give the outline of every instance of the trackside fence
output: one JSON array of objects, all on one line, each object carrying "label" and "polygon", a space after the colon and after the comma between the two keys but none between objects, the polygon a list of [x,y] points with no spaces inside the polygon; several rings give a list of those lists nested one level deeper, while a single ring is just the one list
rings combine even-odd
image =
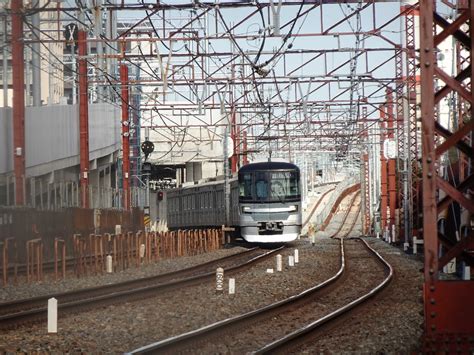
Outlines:
[{"label": "trackside fence", "polygon": [[[0,241],[0,271],[3,286],[23,280],[28,283],[45,281],[46,270],[52,271],[48,274],[51,279],[58,280],[73,276],[78,278],[119,271],[134,267],[139,268],[147,264],[158,262],[159,260],[201,254],[222,248],[224,238],[222,229],[207,229],[203,230],[181,230],[165,232],[146,232],[111,234],[90,234],[85,236],[78,234],[72,235],[72,247],[68,247],[63,238],[56,238],[50,246],[37,239],[31,239],[20,245],[14,244],[12,239]],[[54,250],[54,258],[46,261],[43,256],[45,248]],[[27,256],[23,263],[19,262],[18,255],[19,251]]]}]

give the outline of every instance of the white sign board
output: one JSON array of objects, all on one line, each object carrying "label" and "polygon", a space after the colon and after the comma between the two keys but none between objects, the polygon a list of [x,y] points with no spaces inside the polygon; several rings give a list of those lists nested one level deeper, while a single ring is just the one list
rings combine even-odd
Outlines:
[{"label": "white sign board", "polygon": [[384,152],[384,157],[387,159],[395,159],[397,156],[397,150],[396,141],[393,139],[386,139],[384,142],[383,146]]},{"label": "white sign board", "polygon": [[[234,153],[234,142],[232,138],[230,137],[228,137],[227,140],[227,157],[230,158],[231,158]],[[224,146],[225,138],[222,142],[222,146]]]}]

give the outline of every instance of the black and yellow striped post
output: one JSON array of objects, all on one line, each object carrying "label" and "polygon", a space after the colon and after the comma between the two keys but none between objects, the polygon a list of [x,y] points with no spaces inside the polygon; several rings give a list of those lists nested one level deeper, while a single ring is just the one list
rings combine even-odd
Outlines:
[{"label": "black and yellow striped post", "polygon": [[146,232],[150,232],[151,226],[150,209],[149,207],[145,206],[144,209],[144,227]]}]

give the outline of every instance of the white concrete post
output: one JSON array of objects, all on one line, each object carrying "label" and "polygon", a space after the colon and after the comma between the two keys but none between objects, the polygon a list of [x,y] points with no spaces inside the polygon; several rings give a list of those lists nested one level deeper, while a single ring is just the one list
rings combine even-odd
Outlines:
[{"label": "white concrete post", "polygon": [[229,278],[229,294],[235,294],[235,278]]},{"label": "white concrete post", "polygon": [[463,280],[469,280],[471,279],[470,272],[470,267],[465,265],[464,264]]},{"label": "white concrete post", "polygon": [[223,291],[224,273],[224,269],[220,267],[219,266],[216,270],[216,290],[219,291]]},{"label": "white concrete post", "polygon": [[106,260],[106,272],[108,273],[112,273],[113,271],[113,257],[111,255],[107,255]]},{"label": "white concrete post", "polygon": [[282,271],[282,255],[280,254],[279,253],[276,257],[276,267],[277,271]]},{"label": "white concrete post", "polygon": [[49,299],[48,300],[48,322],[47,320],[48,326],[48,333],[57,333],[57,301],[54,297]]},{"label": "white concrete post", "polygon": [[415,235],[413,238],[413,254],[417,254],[417,239]]},{"label": "white concrete post", "polygon": [[296,249],[294,251],[294,260],[295,264],[299,263],[299,251],[300,250]]},{"label": "white concrete post", "polygon": [[294,257],[295,256],[291,255],[289,257],[289,266],[293,267],[295,265],[294,261]]}]

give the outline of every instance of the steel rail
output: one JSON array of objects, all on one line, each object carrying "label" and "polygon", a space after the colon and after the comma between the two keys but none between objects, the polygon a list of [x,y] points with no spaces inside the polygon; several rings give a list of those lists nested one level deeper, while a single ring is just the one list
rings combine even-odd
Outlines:
[{"label": "steel rail", "polygon": [[340,317],[347,314],[357,306],[367,301],[376,295],[387,286],[393,277],[393,268],[379,253],[369,246],[367,242],[361,238],[354,238],[361,240],[365,246],[377,259],[385,268],[387,275],[381,283],[367,293],[353,301],[338,309],[292,333],[269,344],[256,351],[254,354],[272,354],[281,352],[285,349],[291,348],[293,344],[299,343],[301,339],[311,333],[321,329],[322,326],[334,321]]},{"label": "steel rail", "polygon": [[[347,232],[345,233],[340,237],[338,238],[347,238],[353,229],[357,220],[358,215],[359,216],[361,208],[361,204],[359,203],[356,215],[355,216],[351,223],[351,224]],[[337,238],[336,236],[342,229],[342,228],[344,225],[350,212],[351,212],[354,205],[352,204],[350,208],[351,209],[347,211],[343,224],[342,222],[341,225],[338,231],[335,235],[331,236],[331,238]],[[356,196],[360,196],[360,189],[358,193]],[[354,199],[353,202],[355,199],[354,197]]]},{"label": "steel rail", "polygon": [[[182,274],[194,273],[202,269],[208,269],[213,265],[217,266],[223,262],[238,258],[257,250],[259,248],[254,248],[247,251],[204,263],[185,269],[155,276],[127,281],[121,283],[44,296],[40,296],[29,299],[24,299],[0,304],[1,313],[0,318],[0,330],[21,323],[45,319],[47,312],[47,300],[52,297],[58,299],[58,310],[75,310],[93,306],[114,303],[122,297],[135,298],[143,298],[160,292],[172,290],[178,287],[188,286],[216,276],[215,271],[203,273],[176,280]],[[284,246],[257,256],[241,264],[227,268],[226,273],[233,273],[247,269],[255,263],[260,261],[281,250]],[[162,282],[151,286],[151,282],[161,282]],[[148,286],[140,286],[144,284]]]},{"label": "steel rail", "polygon": [[224,329],[229,328],[243,321],[247,321],[260,316],[266,316],[284,307],[289,306],[295,302],[301,300],[325,289],[339,279],[344,273],[346,269],[344,246],[344,240],[340,238],[340,267],[336,274],[321,283],[298,294],[252,311],[205,326],[195,330],[150,344],[128,352],[127,354],[144,354],[173,352],[197,341],[203,337],[209,337],[218,332],[220,332]]},{"label": "steel rail", "polygon": [[317,202],[314,206],[304,222],[302,226],[303,229],[309,222],[314,213],[318,207],[321,203],[325,196],[329,194],[331,192],[335,190],[335,187],[332,188],[324,192],[320,197]]}]

